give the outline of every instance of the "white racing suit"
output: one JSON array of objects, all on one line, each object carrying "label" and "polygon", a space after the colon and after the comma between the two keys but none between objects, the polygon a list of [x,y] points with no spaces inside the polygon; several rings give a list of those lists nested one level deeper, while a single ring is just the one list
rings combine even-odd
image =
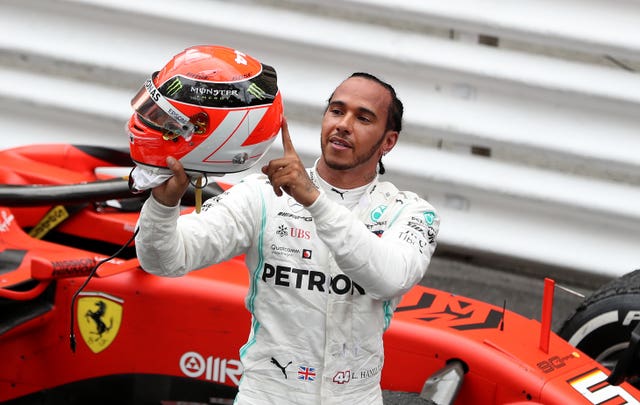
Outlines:
[{"label": "white racing suit", "polygon": [[[325,192],[306,210],[287,194],[277,198],[265,175],[251,175],[228,191],[205,202],[201,214],[180,215],[180,207],[166,207],[149,198],[142,209],[136,245],[141,266],[149,273],[175,277],[246,252],[246,263],[250,272],[250,284],[245,303],[252,316],[252,326],[248,340],[239,352],[244,371],[235,404],[382,404],[380,380],[384,354],[382,336],[402,295],[423,278],[435,248],[439,219],[431,205],[413,193],[399,191],[391,183],[374,180],[366,189],[355,208],[350,210],[331,200]],[[310,169],[310,176],[317,185],[316,170]]]}]

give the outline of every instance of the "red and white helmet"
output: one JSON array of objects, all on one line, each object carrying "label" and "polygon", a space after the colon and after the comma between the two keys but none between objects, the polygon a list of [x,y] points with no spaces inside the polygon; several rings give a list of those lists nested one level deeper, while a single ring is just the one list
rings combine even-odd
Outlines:
[{"label": "red and white helmet", "polygon": [[239,51],[227,47],[206,45],[190,47],[173,57],[169,63],[147,80],[130,103],[135,111],[127,124],[130,140],[130,153],[133,160],[139,166],[151,168],[165,168],[167,156],[178,158],[188,172],[215,173],[232,173],[246,170],[253,166],[272,144],[280,129],[283,111],[281,96],[277,86],[277,75],[274,69]]}]

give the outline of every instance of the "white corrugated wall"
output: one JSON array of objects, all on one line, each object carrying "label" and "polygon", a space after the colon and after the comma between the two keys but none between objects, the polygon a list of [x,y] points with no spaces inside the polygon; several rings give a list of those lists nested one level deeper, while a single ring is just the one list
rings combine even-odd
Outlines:
[{"label": "white corrugated wall", "polygon": [[[505,261],[543,273],[559,268],[614,277],[640,266],[640,76],[640,3],[632,0],[408,0],[396,2],[377,0],[272,1],[156,0],[1,0],[0,5],[0,122],[3,132],[0,148],[37,142],[67,142],[129,147],[122,127],[130,114],[129,100],[147,76],[188,45],[210,43],[237,48],[277,68],[295,146],[308,163],[318,154],[319,124],[324,103],[335,86],[353,71],[369,71],[392,83],[405,104],[405,126],[399,146],[385,158],[389,179],[428,198],[441,212],[440,252]],[[281,150],[277,142],[270,155]]]}]

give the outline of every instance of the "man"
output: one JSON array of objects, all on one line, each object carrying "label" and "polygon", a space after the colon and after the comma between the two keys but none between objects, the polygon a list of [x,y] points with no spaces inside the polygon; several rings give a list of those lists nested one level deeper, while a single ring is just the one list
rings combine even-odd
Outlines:
[{"label": "man", "polygon": [[[180,163],[171,157],[166,161],[174,176],[155,188],[142,210],[136,244],[141,265],[147,272],[175,277],[245,252],[251,283],[245,302],[252,315],[252,326],[247,343],[239,350],[244,372],[236,399],[236,404],[382,404],[380,377],[383,361],[382,336],[402,295],[423,278],[435,248],[439,219],[431,205],[413,193],[398,191],[391,183],[379,181],[377,169],[382,157],[395,146],[401,129],[402,105],[393,88],[370,74],[356,72],[337,87],[331,96],[322,120],[320,157],[313,168],[305,169],[291,141],[286,120],[282,124],[283,157],[269,161],[262,169],[263,174],[251,175],[222,195],[205,203],[201,213],[180,216],[179,202],[190,182]],[[314,378],[297,378],[300,370],[312,371]]]}]

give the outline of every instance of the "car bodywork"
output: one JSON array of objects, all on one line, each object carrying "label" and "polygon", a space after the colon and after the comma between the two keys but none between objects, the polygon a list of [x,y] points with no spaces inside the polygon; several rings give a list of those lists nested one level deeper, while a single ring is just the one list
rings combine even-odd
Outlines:
[{"label": "car bodywork", "polygon": [[[238,353],[247,338],[251,317],[243,304],[249,280],[242,256],[177,278],[157,277],[140,270],[133,246],[125,247],[114,259],[108,257],[132,238],[143,196],[130,195],[126,179],[96,173],[97,168],[131,166],[126,153],[104,148],[67,145],[35,145],[1,151],[0,231],[0,403],[35,403],[232,403],[242,371]],[[550,331],[544,317],[541,323],[495,305],[418,285],[404,296],[385,335],[385,364],[382,374],[382,389],[420,393],[428,379],[454,361],[464,367],[464,378],[456,392],[454,404],[640,404],[640,392],[628,383],[613,386],[606,381],[610,371]],[[333,381],[346,384],[359,377],[346,370]],[[69,342],[76,339],[74,351]]]}]

